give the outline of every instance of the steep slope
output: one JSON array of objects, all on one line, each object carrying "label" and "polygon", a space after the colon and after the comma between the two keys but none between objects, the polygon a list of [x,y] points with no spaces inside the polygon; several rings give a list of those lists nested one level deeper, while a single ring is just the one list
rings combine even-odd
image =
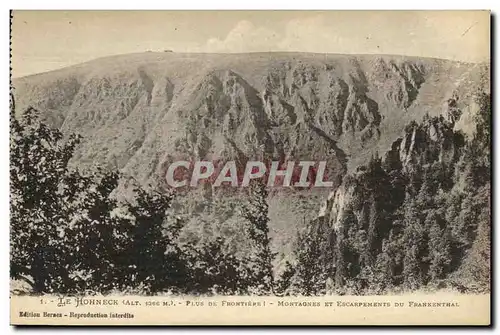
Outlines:
[{"label": "steep slope", "polygon": [[[180,158],[191,160],[204,159],[220,160],[273,159],[327,160],[330,177],[338,186],[345,173],[368,161],[374,152],[385,153],[402,133],[406,124],[413,120],[421,120],[425,114],[453,117],[458,112],[461,116],[455,126],[467,130],[477,109],[470,97],[475,88],[490,85],[481,79],[489,69],[486,65],[396,56],[382,56],[287,53],[223,54],[143,53],[104,58],[56,71],[15,79],[13,83],[17,109],[19,113],[30,105],[42,111],[46,121],[67,133],[79,133],[84,137],[72,160],[72,165],[84,169],[96,165],[118,168],[142,183],[165,184],[164,175],[169,163]],[[317,215],[320,199],[325,198],[331,190],[316,189],[295,194],[274,192],[270,201],[271,233],[279,251],[288,250],[297,228]],[[118,193],[126,195],[126,184]]]},{"label": "steep slope", "polygon": [[[42,110],[49,121],[64,131],[81,133],[85,138],[74,159],[74,165],[87,166],[95,163],[117,167],[143,182],[151,181],[163,173],[168,162],[181,156],[196,158],[232,158],[242,155],[252,158],[262,155],[275,158],[292,157],[299,159],[329,158],[332,169],[342,173],[349,157],[357,165],[377,147],[389,146],[409,120],[421,118],[426,111],[434,115],[444,112],[443,104],[477,77],[481,70],[479,66],[438,60],[383,56],[356,56],[301,54],[206,54],[144,53],[106,58],[57,71],[21,78],[14,80],[15,95],[19,111],[30,104]],[[461,100],[463,107],[469,106],[468,101]]]},{"label": "steep slope", "polygon": [[[368,162],[344,177],[340,186],[331,193],[317,218],[307,225],[298,239],[298,247],[295,253],[296,269],[290,290],[320,293],[330,291],[346,294],[380,294],[402,290],[414,290],[422,288],[454,288],[464,292],[486,292],[490,286],[490,235],[491,225],[490,182],[491,101],[489,92],[477,92],[475,99],[479,108],[473,125],[474,131],[470,137],[464,131],[455,129],[461,114],[451,99],[448,121],[443,115],[423,118],[422,122],[411,121],[382,158],[376,154]],[[293,271],[289,265],[287,271]]]},{"label": "steep slope", "polygon": [[[402,175],[417,175],[423,173],[422,168],[427,168],[434,164],[450,169],[456,164],[462,152],[466,141],[462,132],[453,132],[453,123],[447,121],[442,117],[425,118],[422,124],[411,122],[405,129],[402,137],[397,139],[383,157],[383,167],[388,174],[397,170],[398,176],[390,175],[396,180],[394,184],[399,186],[399,182],[403,182]],[[345,177],[342,184],[331,194],[321,210],[319,217],[326,221],[335,229],[340,229],[346,210],[362,211],[368,208],[360,208],[367,204],[365,197],[370,195],[365,186],[381,182],[382,177],[378,178],[369,166],[359,166],[355,172]],[[397,201],[398,188],[391,185],[379,185],[385,188],[389,197],[395,196]],[[446,179],[437,179],[432,181],[436,187],[446,188]],[[383,192],[374,187],[373,192],[378,193]],[[404,199],[403,192],[400,200]]]}]

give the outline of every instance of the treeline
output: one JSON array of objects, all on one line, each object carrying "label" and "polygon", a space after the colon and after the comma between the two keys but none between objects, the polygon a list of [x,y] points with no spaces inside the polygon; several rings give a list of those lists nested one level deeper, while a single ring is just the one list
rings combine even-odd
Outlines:
[{"label": "treeline", "polygon": [[262,185],[256,184],[251,188],[251,194],[242,214],[249,221],[245,229],[253,247],[242,257],[237,257],[225,248],[225,241],[220,237],[213,237],[200,244],[179,242],[178,235],[185,223],[171,211],[172,195],[166,192],[135,186],[135,195],[131,201],[119,202],[112,194],[117,187],[121,176],[118,172],[100,169],[84,173],[69,168],[68,163],[80,138],[74,134],[65,139],[59,130],[50,128],[41,120],[38,112],[31,107],[18,119],[12,106],[11,111],[10,158],[10,277],[28,282],[35,293],[60,293],[64,294],[126,292],[140,294],[156,294],[162,292],[200,294],[271,294],[273,280],[269,242],[266,191]]},{"label": "treeline", "polygon": [[353,190],[353,199],[344,210],[339,222],[332,223],[327,216],[315,220],[298,236],[295,254],[296,264],[289,263],[284,272],[281,289],[284,294],[303,294],[310,295],[330,293],[343,294],[382,294],[388,292],[427,289],[451,288],[466,292],[484,292],[490,290],[490,236],[491,226],[490,143],[491,107],[489,94],[479,94],[478,99],[480,110],[476,118],[476,131],[470,140],[461,132],[453,130],[453,121],[448,121],[441,117],[426,117],[421,124],[413,122],[406,127],[404,139],[396,141],[384,160],[375,155],[368,164],[359,168],[356,173],[345,177],[343,184],[345,190]]}]

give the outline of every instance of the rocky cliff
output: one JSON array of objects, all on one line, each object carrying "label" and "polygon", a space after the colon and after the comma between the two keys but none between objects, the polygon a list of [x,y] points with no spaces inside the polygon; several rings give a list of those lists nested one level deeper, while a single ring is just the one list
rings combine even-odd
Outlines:
[{"label": "rocky cliff", "polygon": [[[237,160],[271,158],[275,159],[326,160],[336,188],[322,211],[321,217],[327,212],[333,223],[353,197],[354,188],[345,181],[340,182],[346,173],[355,171],[356,167],[367,162],[375,151],[383,154],[390,149],[404,165],[412,159],[411,151],[417,150],[415,141],[424,130],[415,129],[404,132],[406,125],[413,120],[421,121],[425,114],[453,119],[455,126],[469,132],[471,121],[477,109],[472,100],[473,90],[490,84],[482,79],[489,69],[486,65],[396,56],[359,56],[289,53],[223,54],[142,53],[104,58],[60,70],[14,79],[13,85],[18,113],[30,105],[42,111],[46,121],[67,133],[79,133],[84,137],[72,160],[72,165],[84,169],[95,164],[119,169],[142,183],[163,183],[168,163],[180,158],[187,159]],[[319,204],[333,190],[321,190],[314,193],[275,193],[270,201],[271,233],[279,245],[290,245],[297,228],[317,215]],[[428,138],[439,137],[443,129],[431,128],[425,130]]]},{"label": "rocky cliff", "polygon": [[[437,179],[432,180],[436,188],[446,189],[446,184],[458,183],[458,179],[462,177],[455,166],[462,157],[467,139],[475,134],[471,133],[469,137],[466,132],[461,129],[457,129],[457,124],[460,119],[462,112],[454,107],[449,109],[445,115],[430,117],[426,115],[421,122],[411,121],[402,132],[401,136],[393,142],[391,146],[384,154],[381,160],[385,172],[391,179],[391,184],[379,185],[384,188],[386,193],[393,195],[397,193],[396,189],[399,183],[413,184],[414,180],[407,180],[416,176],[420,179],[432,178],[422,172],[425,170],[432,170],[433,166],[442,170],[442,174],[436,174]],[[378,184],[380,180],[374,180],[374,172],[369,165],[363,165],[344,177],[342,183],[330,194],[320,210],[319,217],[335,229],[340,229],[346,210],[353,210],[362,216],[363,207],[361,204],[366,203],[373,194],[366,189],[367,184]],[[450,180],[444,174],[452,174],[456,172],[455,180]],[[378,194],[385,192],[380,189],[373,191]],[[403,191],[400,199],[404,199],[405,195]],[[467,125],[474,128],[475,123]]]},{"label": "rocky cliff", "polygon": [[171,160],[187,156],[193,159],[257,158],[263,156],[275,158],[328,159],[330,168],[342,175],[346,168],[363,162],[373,150],[387,149],[409,120],[419,119],[427,112],[434,115],[446,112],[448,99],[459,93],[461,108],[468,108],[468,101],[460,92],[470,87],[484,70],[481,65],[467,64],[439,60],[384,56],[355,56],[281,53],[245,54],[208,54],[144,53],[105,58],[61,70],[15,79],[13,85],[19,112],[30,104],[42,110],[47,120],[67,133],[77,132],[85,137],[73,160],[75,165],[85,167],[95,163],[116,167],[145,183],[163,175],[165,167]]}]

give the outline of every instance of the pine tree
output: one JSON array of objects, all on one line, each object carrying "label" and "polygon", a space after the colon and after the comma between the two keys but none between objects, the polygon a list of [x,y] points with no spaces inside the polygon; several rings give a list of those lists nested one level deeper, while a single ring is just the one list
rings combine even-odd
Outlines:
[{"label": "pine tree", "polygon": [[275,291],[276,295],[281,296],[291,294],[290,289],[292,286],[294,277],[297,272],[295,267],[288,261],[286,261],[283,272],[282,272],[277,281],[275,287],[276,285]]},{"label": "pine tree", "polygon": [[250,238],[253,243],[254,250],[250,260],[253,275],[254,287],[257,294],[269,294],[273,292],[274,279],[273,276],[273,267],[272,263],[274,255],[271,251],[268,222],[269,224],[267,197],[268,193],[263,183],[259,182],[252,182],[249,197],[247,204],[243,207],[242,212],[244,218],[249,222],[248,233]]},{"label": "pine tree", "polygon": [[449,267],[451,263],[451,234],[449,229],[445,228],[446,229],[441,228],[440,219],[435,214],[431,213],[426,220],[426,226],[430,227],[429,236],[430,265],[429,274],[431,281],[434,281],[444,279],[449,272]]},{"label": "pine tree", "polygon": [[491,284],[491,216],[490,187],[488,183],[486,186],[478,190],[477,201],[485,204],[481,209],[477,217],[477,227],[475,239],[467,253],[466,258],[462,266],[463,280],[468,287],[480,292],[489,292]]},{"label": "pine tree", "polygon": [[335,236],[332,236],[327,229],[326,225],[318,220],[313,220],[307,225],[303,231],[298,234],[297,242],[297,246],[295,250],[295,255],[297,262],[295,269],[294,286],[298,293],[308,296],[322,294],[326,293],[326,281],[328,276],[333,273],[333,268],[334,256],[332,249],[335,245]]},{"label": "pine tree", "polygon": [[352,231],[355,231],[357,226],[356,218],[351,208],[348,208],[344,213],[339,229],[338,234],[335,255],[335,284],[338,289],[342,289],[347,283],[350,280],[358,274],[360,270],[359,263],[359,255],[352,244]]},{"label": "pine tree", "polygon": [[403,269],[404,285],[407,289],[414,290],[418,289],[424,284],[424,280],[422,272],[422,263],[421,254],[423,247],[423,233],[421,224],[417,210],[417,208],[412,201],[408,201],[406,204],[403,239],[406,247],[403,263]]},{"label": "pine tree", "polygon": [[389,243],[386,241],[384,241],[381,253],[377,257],[374,268],[374,275],[370,284],[374,289],[375,293],[380,294],[390,290],[393,286],[393,284],[395,273],[395,264],[394,266],[395,261],[391,252]]}]

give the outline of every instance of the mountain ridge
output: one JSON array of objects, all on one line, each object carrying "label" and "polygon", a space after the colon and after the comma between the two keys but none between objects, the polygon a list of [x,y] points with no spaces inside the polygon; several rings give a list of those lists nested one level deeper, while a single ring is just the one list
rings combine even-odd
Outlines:
[{"label": "mountain ridge", "polygon": [[[345,175],[369,161],[375,152],[384,155],[403,134],[408,123],[422,120],[426,115],[454,118],[454,126],[469,135],[475,129],[473,119],[479,109],[473,98],[476,90],[489,91],[489,66],[482,64],[465,64],[443,60],[400,57],[323,55],[317,54],[303,56],[266,54],[185,55],[174,53],[144,53],[97,60],[56,71],[13,80],[17,111],[21,112],[30,105],[40,110],[47,123],[62,130],[64,134],[78,133],[84,136],[71,161],[72,166],[84,170],[97,165],[120,170],[140,183],[165,186],[165,171],[174,160],[233,160],[240,161],[256,159],[289,160],[326,160],[328,168],[335,174],[327,179],[336,181],[333,190],[315,189],[293,193],[273,192],[270,198],[269,215],[276,250],[290,250],[294,234],[305,222],[317,217],[321,200],[338,186]],[[125,181],[117,192],[126,197],[128,187]],[[206,193],[215,199],[217,192]]]},{"label": "mountain ridge", "polygon": [[[377,147],[376,143],[388,142],[383,149],[387,149],[407,121],[421,118],[425,113],[441,114],[446,112],[446,107],[436,106],[438,101],[441,105],[466,86],[468,90],[471,82],[477,82],[477,74],[486,71],[480,65],[403,56],[377,56],[377,55],[348,56],[338,54],[252,53],[251,54],[178,54],[178,53],[143,53],[108,57],[54,71],[12,80],[19,111],[32,104],[43,112],[52,125],[67,131],[93,135],[90,144],[100,139],[105,148],[115,152],[110,155],[104,154],[96,160],[105,165],[112,161],[115,167],[124,168],[146,142],[157,142],[165,133],[172,140],[161,140],[159,152],[176,150],[182,142],[191,146],[178,154],[206,157],[211,148],[217,155],[226,149],[256,154],[256,147],[267,146],[265,151],[271,155],[294,155],[304,145],[303,132],[316,133],[320,144],[325,141],[336,146],[328,145],[318,153],[329,156],[329,147],[336,152],[339,145],[348,157],[351,151],[372,151],[363,148]],[[85,138],[79,163],[93,157],[98,147],[89,144]],[[125,135],[125,145],[110,134],[121,129],[133,130],[133,135]],[[243,122],[250,133],[230,132],[231,125]],[[210,139],[194,128],[205,127],[212,136]],[[204,127],[215,118],[215,125]],[[385,142],[383,136],[394,132]],[[283,143],[295,142],[282,149]],[[193,116],[203,119],[193,121]],[[468,107],[467,100],[462,107]],[[392,123],[401,121],[399,126]]]},{"label": "mountain ridge", "polygon": [[32,77],[54,72],[62,71],[73,68],[77,68],[83,66],[90,65],[95,62],[117,59],[118,58],[148,55],[153,55],[157,56],[162,55],[174,55],[209,56],[223,56],[230,55],[239,56],[268,55],[279,56],[288,55],[301,56],[308,55],[312,56],[343,57],[374,57],[397,58],[404,58],[416,60],[428,60],[449,62],[458,64],[469,65],[486,65],[490,63],[487,61],[475,62],[471,62],[434,57],[426,57],[392,54],[352,54],[330,53],[301,52],[297,51],[281,51],[259,52],[227,53],[180,52],[147,51],[145,52],[140,52],[121,54],[110,55],[99,57],[82,62],[70,65],[57,69],[15,77],[11,79],[16,80]]}]

